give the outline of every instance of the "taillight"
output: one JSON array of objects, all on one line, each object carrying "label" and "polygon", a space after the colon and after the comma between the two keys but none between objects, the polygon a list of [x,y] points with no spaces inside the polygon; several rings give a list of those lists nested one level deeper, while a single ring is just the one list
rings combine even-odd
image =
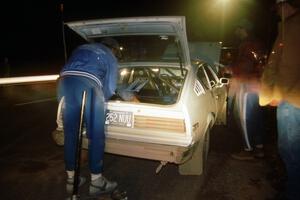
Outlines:
[{"label": "taillight", "polygon": [[134,127],[137,128],[147,128],[156,130],[160,130],[171,131],[179,133],[183,133],[186,131],[185,128],[185,123],[183,119],[163,118],[157,117],[153,117],[136,115],[134,117]]}]

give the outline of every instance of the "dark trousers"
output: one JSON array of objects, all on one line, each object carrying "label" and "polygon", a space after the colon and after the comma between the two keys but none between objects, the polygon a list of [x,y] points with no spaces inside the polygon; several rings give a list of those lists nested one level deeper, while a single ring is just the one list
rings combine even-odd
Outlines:
[{"label": "dark trousers", "polygon": [[80,121],[80,114],[83,90],[87,92],[86,105],[84,115],[84,122],[89,140],[89,166],[91,173],[97,174],[102,173],[103,157],[105,145],[104,118],[105,118],[104,99],[102,89],[94,83],[94,81],[84,77],[76,76],[66,76],[59,79],[58,94],[59,98],[64,97],[65,101],[63,112],[63,119],[65,143],[64,147],[65,163],[66,170],[71,171],[75,169],[76,155],[76,142],[78,137],[78,133]]},{"label": "dark trousers", "polygon": [[286,185],[286,195],[287,199],[292,200],[300,200],[300,108],[295,107],[287,102],[282,102],[277,108],[278,141],[278,145],[279,153],[285,165],[288,177]]}]

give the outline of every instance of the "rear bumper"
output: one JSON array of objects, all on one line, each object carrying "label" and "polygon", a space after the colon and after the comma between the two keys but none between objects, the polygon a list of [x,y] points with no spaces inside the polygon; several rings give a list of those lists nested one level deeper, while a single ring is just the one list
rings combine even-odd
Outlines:
[{"label": "rear bumper", "polygon": [[[179,164],[185,161],[189,148],[180,146],[166,145],[147,143],[136,141],[131,141],[120,139],[107,138],[106,143],[105,152],[120,155],[139,158],[154,160],[163,161]],[[64,136],[62,131],[55,130],[52,134],[54,141],[59,145],[64,145]],[[88,139],[84,137],[83,142],[83,148],[88,149]]]},{"label": "rear bumper", "polygon": [[107,138],[106,141],[106,147],[105,152],[110,153],[127,156],[141,158],[161,161],[165,161],[178,164],[182,162],[184,153],[188,150],[186,147],[173,146],[169,145],[165,145],[146,143],[134,141],[130,141],[122,140]]}]

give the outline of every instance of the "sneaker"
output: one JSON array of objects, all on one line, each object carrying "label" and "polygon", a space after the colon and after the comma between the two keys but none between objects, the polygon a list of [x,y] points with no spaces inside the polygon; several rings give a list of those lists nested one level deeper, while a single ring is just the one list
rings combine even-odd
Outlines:
[{"label": "sneaker", "polygon": [[[66,185],[66,190],[68,194],[71,194],[73,191],[74,177],[72,178],[67,178]],[[79,177],[79,183],[78,187],[80,187],[86,182],[86,178],[84,177]]]},{"label": "sneaker", "polygon": [[113,192],[116,188],[118,184],[115,182],[107,180],[104,176],[102,176],[97,179],[93,181],[91,181],[89,189],[89,194],[93,196],[96,195],[109,193]]},{"label": "sneaker", "polygon": [[264,150],[263,148],[255,148],[254,153],[254,157],[259,158],[264,158],[265,157]]},{"label": "sneaker", "polygon": [[255,156],[254,158],[254,154],[253,151],[247,151],[243,150],[238,153],[232,154],[231,155],[231,156],[233,159],[245,161],[243,160],[254,160]]}]

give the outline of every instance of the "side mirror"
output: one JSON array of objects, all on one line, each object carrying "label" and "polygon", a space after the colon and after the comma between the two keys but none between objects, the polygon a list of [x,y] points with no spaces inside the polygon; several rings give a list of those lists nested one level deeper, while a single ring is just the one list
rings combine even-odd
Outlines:
[{"label": "side mirror", "polygon": [[221,79],[220,77],[219,83],[219,87],[223,87],[224,85],[228,85],[229,83],[229,79],[227,78],[222,77]]},{"label": "side mirror", "polygon": [[229,83],[229,79],[227,78],[222,77],[221,79],[220,77],[220,83],[224,85],[228,85]]}]

